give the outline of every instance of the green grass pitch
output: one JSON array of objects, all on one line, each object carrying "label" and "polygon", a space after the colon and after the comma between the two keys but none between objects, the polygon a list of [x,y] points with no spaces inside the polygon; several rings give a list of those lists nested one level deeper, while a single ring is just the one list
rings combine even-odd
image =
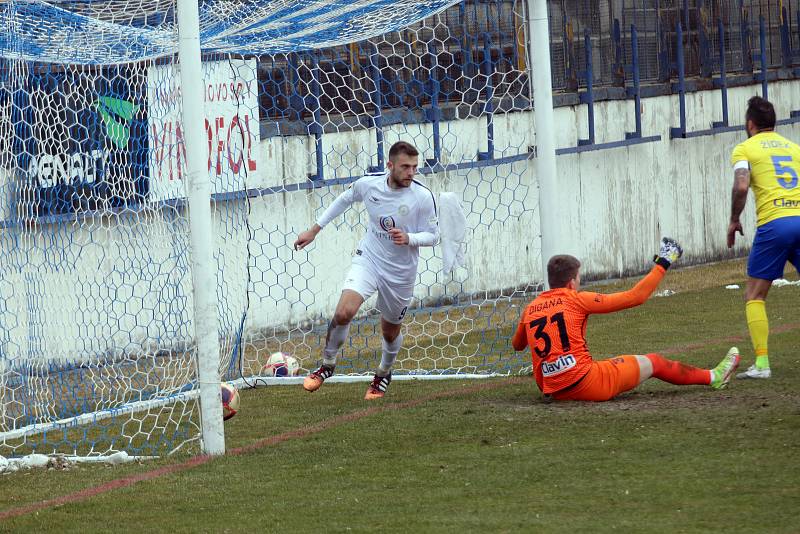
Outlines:
[{"label": "green grass pitch", "polygon": [[[531,378],[519,377],[472,381],[394,382],[385,401],[367,404],[362,399],[367,384],[329,384],[309,395],[299,387],[273,387],[242,391],[242,412],[226,424],[227,447],[233,454],[126,485],[114,481],[187,462],[186,455],[115,467],[83,466],[62,470],[36,470],[0,476],[0,513],[108,484],[108,491],[0,521],[0,532],[399,532],[798,532],[800,521],[800,285],[772,289],[766,304],[772,330],[770,349],[774,377],[769,381],[733,381],[728,390],[716,391],[700,386],[678,387],[653,380],[607,404],[542,403]],[[658,290],[673,289],[674,295],[652,299],[639,308],[589,319],[588,343],[596,358],[655,351],[704,368],[715,365],[733,343],[741,348],[744,367],[753,362],[744,314],[743,290],[727,290],[725,284],[745,282],[742,260],[670,272]],[[632,286],[633,279],[591,287],[604,293]]]}]

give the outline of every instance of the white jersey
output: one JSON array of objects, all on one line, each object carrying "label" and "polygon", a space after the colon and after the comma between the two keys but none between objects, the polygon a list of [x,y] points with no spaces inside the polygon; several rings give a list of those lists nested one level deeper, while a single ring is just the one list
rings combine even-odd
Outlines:
[{"label": "white jersey", "polygon": [[[420,246],[432,246],[438,243],[439,235],[436,205],[433,193],[425,186],[415,179],[409,188],[391,189],[388,184],[388,173],[366,175],[356,181],[327,208],[316,223],[323,228],[355,202],[364,202],[369,218],[367,232],[360,242],[357,254],[369,259],[389,283],[408,284],[416,279]],[[409,245],[398,245],[393,242],[388,232],[392,228],[399,228],[409,235]]]}]

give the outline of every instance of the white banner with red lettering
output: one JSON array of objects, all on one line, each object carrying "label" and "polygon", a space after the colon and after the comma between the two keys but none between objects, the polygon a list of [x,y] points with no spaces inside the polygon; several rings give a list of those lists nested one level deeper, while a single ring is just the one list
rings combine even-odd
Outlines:
[{"label": "white banner with red lettering", "polygon": [[[253,176],[258,167],[257,160],[259,134],[256,64],[255,60],[230,59],[225,61],[203,62],[205,135],[209,155],[207,164],[213,194],[241,191],[247,188],[248,176]],[[149,166],[150,178],[149,200],[156,201],[185,198],[186,153],[180,101],[181,97],[179,65],[151,65],[147,73]]]}]

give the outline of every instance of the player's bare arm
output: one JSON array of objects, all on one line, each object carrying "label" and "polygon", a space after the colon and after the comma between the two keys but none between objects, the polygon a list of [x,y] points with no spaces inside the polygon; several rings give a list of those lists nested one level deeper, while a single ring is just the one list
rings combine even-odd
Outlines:
[{"label": "player's bare arm", "polygon": [[311,228],[299,234],[297,239],[294,243],[294,250],[302,250],[306,246],[312,242],[313,242],[316,236],[322,229],[318,224],[314,224]]},{"label": "player's bare arm", "polygon": [[727,233],[727,245],[730,249],[735,243],[736,232],[743,236],[743,229],[740,220],[740,216],[745,206],[750,183],[750,172],[748,169],[740,168],[735,170],[732,193],[731,215]]}]

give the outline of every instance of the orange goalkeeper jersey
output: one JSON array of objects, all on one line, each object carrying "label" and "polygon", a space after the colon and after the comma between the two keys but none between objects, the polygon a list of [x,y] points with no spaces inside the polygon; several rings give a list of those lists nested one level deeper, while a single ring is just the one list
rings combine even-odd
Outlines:
[{"label": "orange goalkeeper jersey", "polygon": [[531,348],[535,380],[543,393],[548,394],[567,388],[584,377],[592,365],[592,359],[586,344],[585,337],[588,315],[595,313],[607,313],[633,307],[644,303],[651,295],[665,274],[665,269],[657,264],[649,274],[628,291],[610,294],[605,294],[561,288],[543,292],[524,309],[512,342],[514,349],[518,351],[527,347]]}]

